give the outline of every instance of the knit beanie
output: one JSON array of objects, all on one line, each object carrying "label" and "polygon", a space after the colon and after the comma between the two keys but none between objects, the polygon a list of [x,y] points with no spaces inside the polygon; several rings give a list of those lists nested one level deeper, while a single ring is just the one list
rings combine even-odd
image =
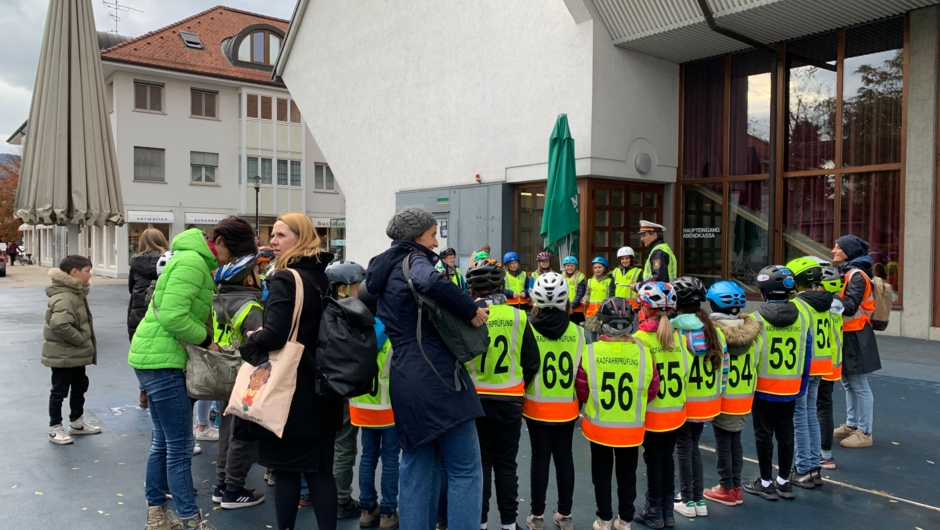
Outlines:
[{"label": "knit beanie", "polygon": [[387,226],[386,232],[387,236],[394,240],[414,240],[437,223],[435,216],[429,211],[420,207],[410,207],[401,210],[392,217]]},{"label": "knit beanie", "polygon": [[837,239],[836,242],[850,260],[863,256],[868,254],[869,247],[869,243],[854,235],[845,235]]}]

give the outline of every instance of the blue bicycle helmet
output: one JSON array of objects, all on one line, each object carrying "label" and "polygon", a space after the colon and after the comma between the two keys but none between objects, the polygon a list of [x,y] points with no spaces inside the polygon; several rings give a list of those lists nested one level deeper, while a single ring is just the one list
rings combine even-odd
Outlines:
[{"label": "blue bicycle helmet", "polygon": [[609,263],[607,259],[603,257],[599,256],[595,258],[594,258],[592,262],[592,266],[594,264],[601,264],[606,268],[604,269],[609,269]]},{"label": "blue bicycle helmet", "polygon": [[259,257],[255,254],[251,254],[239,258],[232,263],[228,263],[221,266],[216,270],[214,282],[235,285],[239,285],[250,275],[257,264]]},{"label": "blue bicycle helmet", "polygon": [[571,264],[577,266],[579,265],[578,259],[574,256],[572,255],[568,255],[570,256],[565,257],[563,261],[563,265],[566,265]]},{"label": "blue bicycle helmet", "polygon": [[520,261],[520,256],[515,252],[508,252],[504,255],[503,264],[507,266],[510,262],[515,261]]},{"label": "blue bicycle helmet", "polygon": [[746,305],[746,296],[745,292],[738,283],[726,280],[714,283],[707,291],[706,297],[715,312],[719,312],[735,314]]}]

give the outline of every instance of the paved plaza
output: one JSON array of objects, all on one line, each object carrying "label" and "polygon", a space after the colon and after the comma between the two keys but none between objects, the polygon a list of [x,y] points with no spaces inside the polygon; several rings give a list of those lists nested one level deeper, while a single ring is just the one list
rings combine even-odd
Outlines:
[{"label": "paved plaza", "polygon": [[[99,348],[99,365],[87,368],[91,383],[86,402],[86,419],[103,426],[103,434],[76,438],[73,445],[59,446],[46,442],[50,370],[40,364],[41,333],[46,305],[44,269],[33,266],[30,280],[17,281],[20,267],[10,268],[10,275],[0,286],[0,350],[5,368],[0,403],[5,426],[0,433],[0,528],[143,529],[145,512],[143,480],[151,433],[149,413],[136,407],[137,385],[132,369],[125,363],[128,344],[125,322],[128,293],[124,281],[94,278],[90,298]],[[709,516],[693,521],[677,516],[677,528],[751,529],[771,524],[775,528],[830,528],[848,525],[874,529],[940,529],[940,343],[879,337],[884,369],[871,380],[875,398],[874,448],[857,450],[835,449],[837,469],[823,474],[829,480],[823,488],[811,491],[797,490],[797,500],[771,503],[746,494],[744,506],[729,508],[709,502]],[[196,501],[219,530],[275,528],[273,489],[262,483],[263,468],[253,468],[247,486],[263,491],[268,499],[258,507],[230,511],[217,509],[211,500],[216,443],[202,441],[203,453],[193,459],[194,480],[199,490]],[[577,528],[587,530],[595,517],[588,442],[576,431],[575,452],[577,478],[573,517]],[[529,441],[524,429],[519,459],[520,525],[528,513],[529,485]],[[717,484],[711,427],[707,427],[702,440],[706,487]],[[745,456],[744,479],[752,479],[758,474],[750,425],[744,430]],[[838,383],[834,395],[837,424],[844,416],[844,396]],[[303,508],[297,528],[316,528],[311,509]],[[642,462],[638,471],[639,495],[643,496],[645,480]],[[341,530],[358,529],[358,520],[340,521]],[[493,501],[489,528],[498,528],[498,515]],[[548,496],[550,509],[555,492],[552,482]]]}]

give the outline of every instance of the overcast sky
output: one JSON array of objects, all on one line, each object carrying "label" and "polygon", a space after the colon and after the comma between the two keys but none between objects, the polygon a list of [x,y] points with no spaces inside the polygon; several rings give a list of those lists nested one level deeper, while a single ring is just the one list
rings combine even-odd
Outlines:
[{"label": "overcast sky", "polygon": [[[4,35],[6,44],[0,58],[0,152],[16,152],[17,148],[6,143],[8,136],[27,120],[49,0],[0,0],[0,34]],[[165,26],[220,4],[253,12],[286,19],[290,19],[296,0],[119,0],[119,4],[138,9],[144,12],[129,11],[119,12],[118,32],[123,35],[137,36]],[[113,10],[105,6],[101,0],[91,0],[94,9],[96,23],[98,31],[113,31],[115,22],[109,15]]]}]

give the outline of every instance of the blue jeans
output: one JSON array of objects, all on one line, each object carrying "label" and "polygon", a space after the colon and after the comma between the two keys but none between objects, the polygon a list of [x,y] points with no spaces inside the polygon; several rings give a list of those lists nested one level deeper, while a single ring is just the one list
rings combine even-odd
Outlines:
[{"label": "blue jeans", "polygon": [[361,435],[362,451],[360,459],[359,475],[360,503],[363,510],[371,511],[379,500],[375,485],[375,472],[380,456],[382,464],[380,513],[390,515],[396,511],[398,507],[399,473],[399,457],[400,451],[395,426],[384,428],[360,428]]},{"label": "blue jeans", "polygon": [[479,524],[483,485],[480,449],[475,422],[471,420],[451,430],[432,442],[404,450],[402,454],[401,466],[400,523],[401,528],[411,530],[433,530],[435,526],[441,477],[441,459],[447,472],[448,488],[448,529],[453,530],[479,530]]},{"label": "blue jeans", "polygon": [[856,427],[864,433],[868,434],[872,432],[874,398],[868,380],[868,374],[848,375],[843,374],[841,380],[846,392],[847,419],[845,424],[851,427]]},{"label": "blue jeans", "polygon": [[817,376],[811,376],[808,381],[806,392],[796,400],[794,418],[795,465],[797,472],[803,474],[820,466],[820,456],[821,438],[820,427],[817,415],[817,399],[821,378]]},{"label": "blue jeans", "polygon": [[183,369],[159,369],[155,370],[135,370],[141,388],[146,391],[153,425],[152,445],[147,463],[145,497],[149,506],[164,506],[166,502],[167,488],[172,495],[179,517],[191,517],[199,511],[195,502],[191,466],[194,444],[192,428],[192,403],[187,394]]},{"label": "blue jeans", "polygon": [[214,401],[200,400],[195,402],[195,409],[196,423],[200,426],[209,426],[210,409]]}]

